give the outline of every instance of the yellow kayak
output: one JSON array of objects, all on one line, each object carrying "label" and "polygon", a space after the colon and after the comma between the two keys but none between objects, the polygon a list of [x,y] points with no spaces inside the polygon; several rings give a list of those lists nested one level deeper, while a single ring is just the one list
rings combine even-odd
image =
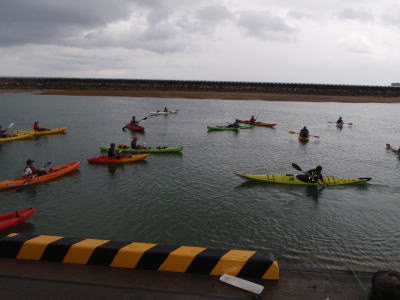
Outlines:
[{"label": "yellow kayak", "polygon": [[306,182],[299,179],[298,176],[300,174],[281,174],[263,175],[245,174],[241,174],[237,173],[235,174],[246,179],[256,180],[268,182],[286,184],[309,185],[325,185],[323,184],[330,186],[348,184],[366,182],[372,179],[368,177],[362,178],[345,178],[329,176],[323,176],[324,183],[320,180],[317,182]]},{"label": "yellow kayak", "polygon": [[34,136],[46,135],[51,134],[61,134],[66,133],[66,132],[68,128],[67,127],[63,127],[61,128],[55,128],[48,130],[44,131],[30,130],[20,130],[12,132],[12,134],[25,133],[29,133],[33,135]]},{"label": "yellow kayak", "polygon": [[4,138],[0,138],[0,143],[3,142],[18,140],[25,139],[33,137],[33,134],[28,132],[13,132],[9,135],[13,135],[12,136]]}]

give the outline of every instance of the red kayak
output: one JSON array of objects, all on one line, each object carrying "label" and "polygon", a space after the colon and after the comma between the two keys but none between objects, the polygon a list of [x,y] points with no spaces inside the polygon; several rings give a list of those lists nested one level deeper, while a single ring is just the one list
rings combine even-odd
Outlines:
[{"label": "red kayak", "polygon": [[134,155],[118,158],[112,158],[105,156],[99,156],[87,159],[89,160],[87,161],[91,163],[106,164],[115,164],[128,163],[143,160],[147,158],[151,154],[136,154],[138,155]]},{"label": "red kayak", "polygon": [[28,208],[30,209],[25,209],[12,212],[6,214],[0,215],[0,231],[3,231],[10,228],[15,226],[24,222],[32,216],[35,210],[34,208]]},{"label": "red kayak", "polygon": [[126,128],[132,131],[137,131],[144,132],[144,127],[140,126],[135,126],[129,123],[128,123],[123,127]]}]

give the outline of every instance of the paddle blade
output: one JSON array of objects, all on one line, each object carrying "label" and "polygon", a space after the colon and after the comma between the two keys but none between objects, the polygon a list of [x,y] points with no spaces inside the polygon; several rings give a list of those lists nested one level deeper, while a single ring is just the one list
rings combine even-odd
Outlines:
[{"label": "paddle blade", "polygon": [[353,123],[346,123],[349,125],[353,125]]},{"label": "paddle blade", "polygon": [[314,136],[312,137],[319,138],[320,138],[320,136]]},{"label": "paddle blade", "polygon": [[292,162],[292,167],[297,170],[303,172],[302,170],[297,164],[293,163]]},{"label": "paddle blade", "polygon": [[8,127],[7,129],[11,128],[14,124],[14,122],[11,122]]},{"label": "paddle blade", "polygon": [[299,134],[299,133],[292,131],[288,131],[289,134]]}]

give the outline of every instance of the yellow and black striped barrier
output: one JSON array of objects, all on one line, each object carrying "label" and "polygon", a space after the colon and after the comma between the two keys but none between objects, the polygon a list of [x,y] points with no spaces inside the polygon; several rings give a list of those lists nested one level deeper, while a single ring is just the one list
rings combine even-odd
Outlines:
[{"label": "yellow and black striped barrier", "polygon": [[241,250],[228,250],[183,246],[166,246],[155,244],[132,242],[122,242],[106,240],[73,238],[55,236],[28,234],[16,234],[12,233],[0,241],[0,257],[31,260],[52,261],[67,263],[97,265],[126,268],[203,274],[216,275],[228,274],[241,277],[255,277],[274,280],[279,280],[279,268],[278,263],[272,254]]}]

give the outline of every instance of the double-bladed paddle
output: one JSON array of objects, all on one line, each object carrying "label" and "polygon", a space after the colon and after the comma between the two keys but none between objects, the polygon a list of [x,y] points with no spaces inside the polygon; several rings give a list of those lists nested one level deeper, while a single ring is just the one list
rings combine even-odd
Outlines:
[{"label": "double-bladed paddle", "polygon": [[[332,124],[337,124],[337,122],[328,121],[327,123]],[[343,122],[342,124],[352,125],[354,124],[350,122],[350,123]]]},{"label": "double-bladed paddle", "polygon": [[[298,132],[292,131],[288,131],[289,134],[301,134]],[[309,136],[311,137],[320,138],[320,136],[310,135]]]}]

